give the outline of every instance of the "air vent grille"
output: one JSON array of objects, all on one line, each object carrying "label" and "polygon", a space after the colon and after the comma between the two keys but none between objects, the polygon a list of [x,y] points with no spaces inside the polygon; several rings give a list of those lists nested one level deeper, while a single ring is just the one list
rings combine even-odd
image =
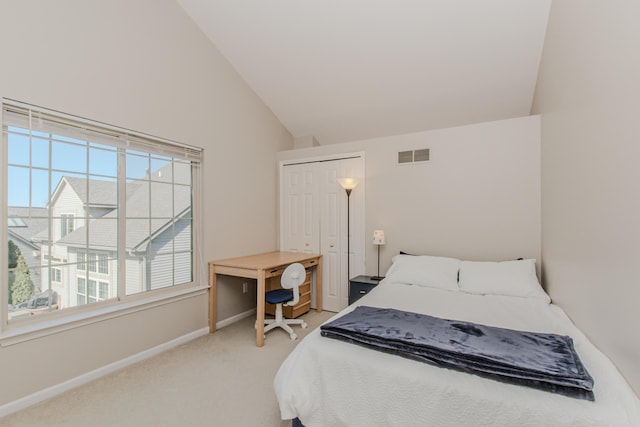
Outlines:
[{"label": "air vent grille", "polygon": [[428,161],[429,159],[430,150],[428,149],[421,149],[417,150],[414,150],[414,162],[417,162]]},{"label": "air vent grille", "polygon": [[413,151],[400,151],[402,152],[398,152],[398,162],[399,164],[412,163],[413,161]]},{"label": "air vent grille", "polygon": [[406,151],[402,151],[398,152],[398,164],[407,164],[425,162],[430,160],[430,149],[426,148],[424,149],[410,150]]}]

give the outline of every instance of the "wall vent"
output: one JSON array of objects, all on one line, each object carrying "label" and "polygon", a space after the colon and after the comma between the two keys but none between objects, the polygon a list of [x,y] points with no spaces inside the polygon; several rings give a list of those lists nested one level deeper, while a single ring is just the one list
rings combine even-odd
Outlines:
[{"label": "wall vent", "polygon": [[427,149],[422,149],[403,151],[398,152],[398,164],[407,164],[419,162],[425,162],[430,160],[430,149],[426,148]]},{"label": "wall vent", "polygon": [[398,152],[398,162],[399,164],[412,163],[413,161],[413,151],[400,151],[402,152]]}]

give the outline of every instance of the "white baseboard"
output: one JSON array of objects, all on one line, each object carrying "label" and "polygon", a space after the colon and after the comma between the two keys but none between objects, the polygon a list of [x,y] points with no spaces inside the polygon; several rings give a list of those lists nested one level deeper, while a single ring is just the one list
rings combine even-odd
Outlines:
[{"label": "white baseboard", "polygon": [[[113,363],[99,368],[66,381],[39,391],[4,405],[0,406],[0,418],[61,394],[67,391],[114,372],[178,346],[209,333],[209,328],[205,327],[162,344]],[[241,318],[247,317],[243,312]],[[228,319],[219,323],[227,322]]]},{"label": "white baseboard", "polygon": [[218,322],[216,324],[216,329],[219,329],[232,324],[245,318],[250,316],[255,315],[256,311],[255,307],[254,309],[249,310]]}]

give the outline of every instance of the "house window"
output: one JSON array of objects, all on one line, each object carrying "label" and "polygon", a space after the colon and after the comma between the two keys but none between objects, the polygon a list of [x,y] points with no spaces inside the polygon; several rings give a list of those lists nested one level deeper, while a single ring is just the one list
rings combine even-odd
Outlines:
[{"label": "house window", "polygon": [[105,254],[98,254],[98,273],[103,274],[107,274],[109,273],[108,264],[108,256]]},{"label": "house window", "polygon": [[84,278],[79,278],[81,277],[77,278],[77,305],[81,305],[86,304],[87,300],[86,279]]},{"label": "house window", "polygon": [[97,285],[95,280],[89,280],[88,282],[87,295],[87,299],[89,303],[98,301],[97,300]]},{"label": "house window", "polygon": [[108,296],[109,292],[109,283],[107,282],[102,281],[98,282],[99,287],[98,290],[98,299],[101,300],[105,300],[109,298]]},{"label": "house window", "polygon": [[78,277],[77,280],[77,304],[82,305],[108,299],[109,289],[109,282],[99,281],[89,279],[87,283],[85,278]]},{"label": "house window", "polygon": [[21,228],[28,227],[22,218],[8,218],[8,227],[11,228]]},{"label": "house window", "polygon": [[61,270],[58,268],[52,268],[51,271],[51,278],[52,282],[59,283],[61,283]]},{"label": "house window", "polygon": [[77,270],[85,271],[86,267],[86,253],[82,251],[78,251],[76,255],[77,255]]},{"label": "house window", "polygon": [[71,214],[63,214],[60,216],[61,232],[61,238],[74,231],[74,216]]},{"label": "house window", "polygon": [[95,253],[89,253],[88,257],[89,259],[88,266],[89,266],[88,270],[91,272],[97,272],[97,266],[96,262],[97,258],[97,254]]},{"label": "house window", "polygon": [[[42,276],[41,283],[30,292],[57,292],[59,303],[48,308],[73,312],[74,307],[112,298],[116,304],[124,304],[144,293],[164,294],[177,287],[187,287],[199,284],[199,247],[197,237],[201,150],[185,145],[13,101],[2,99],[2,149],[0,153],[0,176],[9,209],[20,208],[26,223],[44,224],[31,238],[40,248],[38,259],[28,265],[30,270],[49,269],[51,274]],[[11,290],[9,285],[3,285],[0,291],[4,303],[0,304],[0,332],[7,319],[6,307]],[[7,266],[5,261],[0,267],[0,272],[5,278],[27,273],[24,267]],[[16,227],[17,221],[9,221],[2,211],[1,223]],[[19,322],[20,316],[15,316],[7,323]],[[6,248],[8,242],[0,242]]]}]

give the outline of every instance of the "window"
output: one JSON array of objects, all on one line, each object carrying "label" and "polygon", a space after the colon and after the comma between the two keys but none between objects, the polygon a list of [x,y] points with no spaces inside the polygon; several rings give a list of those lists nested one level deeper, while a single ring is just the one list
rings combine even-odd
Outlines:
[{"label": "window", "polygon": [[28,227],[22,218],[8,218],[8,226],[11,228],[17,228]]},{"label": "window", "polygon": [[58,268],[52,268],[51,271],[51,280],[52,282],[61,283],[61,270]]},{"label": "window", "polygon": [[[7,319],[7,301],[15,306],[26,301],[11,301],[11,295],[15,294],[28,301],[45,292],[57,298],[49,298],[49,311],[72,310],[77,306],[109,300],[119,304],[145,293],[162,294],[173,288],[193,286],[198,283],[200,263],[197,237],[201,150],[180,144],[13,101],[2,99],[2,149],[0,153],[0,182],[9,205],[0,209],[2,222],[9,227],[26,227],[20,234],[39,250],[36,258],[30,257],[27,265],[2,261],[0,271],[5,278],[0,293],[4,301],[0,308],[3,319]],[[26,289],[13,293],[13,283],[19,283]],[[19,247],[8,258],[18,260]],[[14,315],[8,325],[26,317]],[[8,241],[0,242],[6,249]]]},{"label": "window", "polygon": [[88,283],[87,294],[87,298],[89,303],[98,301],[97,300],[97,290],[96,281],[94,280],[89,280]]},{"label": "window", "polygon": [[97,254],[95,253],[89,253],[88,259],[89,257],[89,264],[88,262],[89,268],[87,269],[91,272],[97,272],[96,259],[97,261]]},{"label": "window", "polygon": [[86,295],[87,294],[86,287],[86,279],[84,278],[77,278],[77,305],[81,305],[86,304],[87,300]]},{"label": "window", "polygon": [[74,216],[70,214],[61,214],[60,220],[61,234],[61,238],[74,231]]},{"label": "window", "polygon": [[78,251],[76,254],[77,258],[77,267],[76,265],[77,270],[85,271],[86,267],[86,253],[82,251]]},{"label": "window", "polygon": [[109,273],[108,262],[108,256],[105,254],[98,254],[98,272],[101,274],[107,274]]},{"label": "window", "polygon": [[108,299],[109,284],[108,282],[100,281],[99,284],[99,290],[98,299],[100,300],[104,300]]}]

